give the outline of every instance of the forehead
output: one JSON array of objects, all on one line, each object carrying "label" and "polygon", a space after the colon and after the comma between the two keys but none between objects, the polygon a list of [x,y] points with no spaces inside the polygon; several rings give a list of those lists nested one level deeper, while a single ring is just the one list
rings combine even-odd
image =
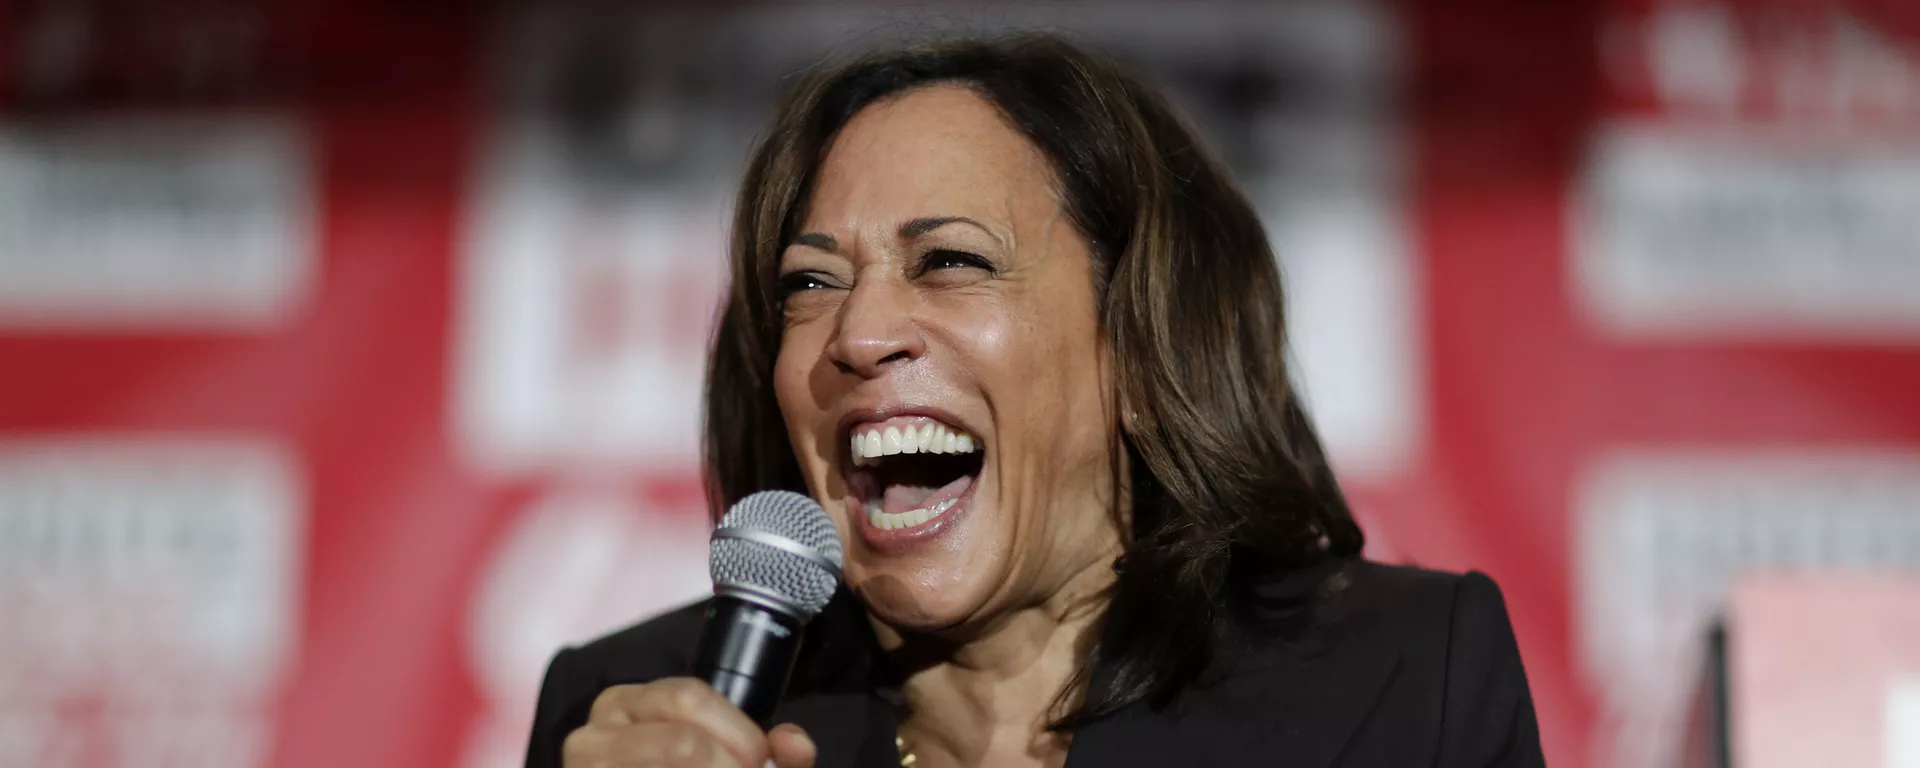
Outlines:
[{"label": "forehead", "polygon": [[1035,212],[1032,206],[1053,201],[1050,169],[1042,153],[1009,124],[998,109],[973,91],[957,85],[934,85],[878,102],[858,112],[840,131],[821,166],[808,218],[822,225],[858,227],[861,219],[938,214],[996,217],[1011,226]]}]

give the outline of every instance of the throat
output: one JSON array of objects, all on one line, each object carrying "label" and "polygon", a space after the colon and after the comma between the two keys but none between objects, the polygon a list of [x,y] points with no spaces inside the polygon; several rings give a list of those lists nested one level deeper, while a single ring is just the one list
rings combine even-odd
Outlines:
[{"label": "throat", "polygon": [[895,634],[882,628],[882,642],[905,679],[902,688],[909,707],[900,734],[918,757],[917,765],[986,765],[1063,766],[1070,737],[1047,731],[1046,724],[1080,706],[1085,691],[1075,689],[1063,702],[1060,696],[1090,649],[1090,629],[1099,613],[1100,600],[1071,597],[1097,585],[1077,579],[1056,597],[1072,604],[1052,603],[1011,613],[982,633],[964,640]]}]

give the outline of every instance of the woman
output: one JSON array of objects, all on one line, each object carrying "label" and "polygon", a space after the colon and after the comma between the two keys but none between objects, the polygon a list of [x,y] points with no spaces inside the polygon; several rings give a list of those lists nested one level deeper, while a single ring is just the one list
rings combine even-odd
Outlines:
[{"label": "woman", "polygon": [[846,543],[845,587],[813,625],[773,730],[765,733],[687,672],[702,606],[682,609],[557,656],[547,671],[528,765],[1033,766],[1189,765],[1518,766],[1542,764],[1529,692],[1501,598],[1492,581],[1361,562],[1362,539],[1288,379],[1279,274],[1257,216],[1230,179],[1157,95],[1110,65],[1050,36],[890,52],[811,77],[787,96],[750,162],[734,221],[732,284],[709,367],[707,458],[717,510],[760,489],[800,489],[827,507]]}]

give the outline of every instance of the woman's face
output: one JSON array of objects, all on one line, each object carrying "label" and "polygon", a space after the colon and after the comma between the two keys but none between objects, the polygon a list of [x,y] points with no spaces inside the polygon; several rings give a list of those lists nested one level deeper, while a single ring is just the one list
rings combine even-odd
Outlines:
[{"label": "woman's face", "polygon": [[963,634],[1060,592],[1077,574],[1105,568],[1120,547],[1111,509],[1109,369],[1095,305],[1089,249],[1063,210],[1045,157],[982,98],[959,86],[930,86],[867,107],[845,125],[821,165],[799,234],[784,250],[780,266],[786,325],[775,373],[778,402],[812,493],[831,512],[846,542],[846,580],[877,618],[900,630]]}]

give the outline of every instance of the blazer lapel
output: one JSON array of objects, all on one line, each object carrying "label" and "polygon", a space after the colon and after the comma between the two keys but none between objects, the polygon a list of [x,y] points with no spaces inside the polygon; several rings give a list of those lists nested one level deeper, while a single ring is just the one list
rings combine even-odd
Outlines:
[{"label": "blazer lapel", "polygon": [[1087,727],[1074,734],[1065,768],[1106,768],[1110,766],[1153,766],[1194,765],[1200,762],[1189,741],[1193,735],[1184,733],[1171,718],[1151,711],[1142,704],[1137,704],[1116,715]]},{"label": "blazer lapel", "polygon": [[898,768],[899,755],[893,740],[898,728],[895,707],[882,697],[893,687],[862,607],[843,585],[823,612],[809,628],[801,653],[802,661],[788,687],[789,697],[778,704],[773,719],[801,726],[813,738],[819,750],[816,768]]},{"label": "blazer lapel", "polygon": [[1339,647],[1310,652],[1272,647],[1249,655],[1235,670],[1215,685],[1189,690],[1170,706],[1156,712],[1141,704],[1075,734],[1066,768],[1104,768],[1111,766],[1263,764],[1301,768],[1327,768],[1334,765],[1366,718],[1398,667],[1398,653],[1387,649]]},{"label": "blazer lapel", "polygon": [[[1185,765],[1275,765],[1293,768],[1329,768],[1337,763],[1393,679],[1401,660],[1397,651],[1340,631],[1336,620],[1303,644],[1242,646],[1229,662],[1217,656],[1225,671],[1211,684],[1192,687],[1161,711],[1139,704],[1075,733],[1065,768]],[[893,742],[898,726],[895,707],[883,697],[892,685],[864,617],[849,608],[842,620],[824,622],[817,662],[838,661],[816,667],[818,678],[806,680],[776,711],[775,722],[792,722],[806,729],[820,747],[819,768],[895,768],[900,758]],[[1289,589],[1318,584],[1322,574],[1305,573],[1280,586]]]},{"label": "blazer lapel", "polygon": [[1393,650],[1369,648],[1348,648],[1322,655],[1288,658],[1267,683],[1271,687],[1263,697],[1270,707],[1264,712],[1246,712],[1256,734],[1266,727],[1265,738],[1256,740],[1262,754],[1271,755],[1278,765],[1324,768],[1334,765],[1366,721],[1399,667],[1399,654]]},{"label": "blazer lapel", "polygon": [[[1398,653],[1378,648],[1339,648],[1310,652],[1274,648],[1248,658],[1236,672],[1215,685],[1190,690],[1171,706],[1157,712],[1140,703],[1075,734],[1065,768],[1107,768],[1114,766],[1219,765],[1263,764],[1301,768],[1333,767],[1393,677],[1398,665]],[[892,707],[871,691],[809,693],[780,703],[775,722],[791,722],[804,728],[820,747],[819,768],[893,768],[899,759],[892,738],[898,727]]]},{"label": "blazer lapel", "polygon": [[838,692],[806,695],[782,701],[775,711],[775,722],[793,723],[805,729],[818,747],[817,768],[897,768],[898,756],[892,737],[898,728],[891,708],[869,692]]}]

